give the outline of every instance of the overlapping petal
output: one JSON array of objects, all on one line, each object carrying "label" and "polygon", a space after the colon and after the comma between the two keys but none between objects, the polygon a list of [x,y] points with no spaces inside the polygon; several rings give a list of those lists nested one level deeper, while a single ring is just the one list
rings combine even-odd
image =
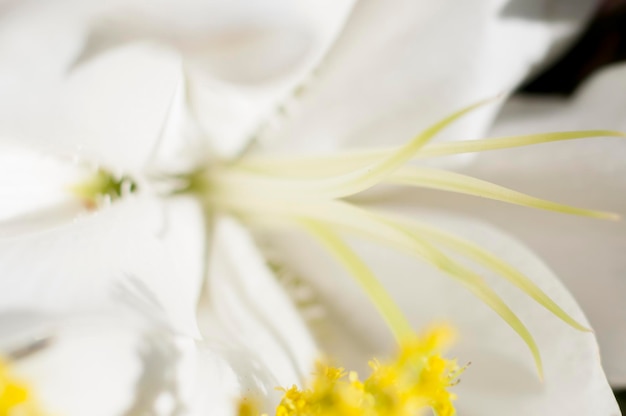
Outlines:
[{"label": "overlapping petal", "polygon": [[[576,33],[597,2],[592,0],[574,2],[537,0],[505,1],[479,0],[462,2],[452,1],[399,1],[390,2],[364,1],[359,2],[344,30],[315,79],[293,108],[283,129],[268,137],[268,141],[280,147],[304,152],[308,150],[327,151],[340,147],[381,146],[400,143],[427,127],[433,120],[441,119],[452,111],[491,96],[509,92],[531,72],[538,69]],[[444,137],[458,139],[473,139],[484,134],[495,114],[495,108],[467,120]]]},{"label": "overlapping petal", "polygon": [[146,167],[158,143],[167,116],[178,89],[183,87],[182,68],[180,60],[175,53],[153,45],[145,44],[135,44],[114,51],[76,70],[65,80],[50,83],[46,89],[34,91],[27,86],[21,86],[25,94],[38,92],[38,101],[22,104],[19,98],[20,90],[13,93],[18,96],[15,103],[12,96],[4,95],[0,100],[0,132],[4,138],[10,139],[40,152],[69,159],[73,158],[108,169],[118,174],[133,174]]},{"label": "overlapping petal", "polygon": [[[480,268],[476,268],[502,296],[526,324],[537,340],[544,360],[545,370],[544,382],[540,381],[532,361],[521,340],[495,314],[463,288],[427,266],[381,247],[355,242],[354,246],[382,281],[416,328],[427,326],[433,321],[448,320],[458,327],[460,334],[455,352],[461,364],[471,361],[472,365],[464,372],[460,385],[454,388],[459,395],[458,409],[462,414],[501,415],[547,415],[565,413],[581,415],[617,415],[619,411],[600,364],[597,345],[592,334],[577,331],[567,326],[528,299],[516,289]],[[274,235],[274,243],[284,252],[284,261],[319,291],[328,312],[327,324],[319,338],[321,345],[341,358],[343,362],[356,366],[369,356],[390,350],[391,337],[385,337],[384,323],[358,287],[313,244],[290,235],[287,239]],[[576,319],[585,322],[585,318],[573,299],[551,271],[533,254],[516,241],[491,227],[476,221],[442,216],[426,216],[432,223],[477,243],[505,260],[531,278]],[[417,211],[399,207],[403,211],[418,215]]]},{"label": "overlapping petal", "polygon": [[133,288],[155,298],[172,326],[183,333],[197,335],[195,308],[204,276],[205,246],[205,233],[203,212],[196,200],[186,197],[163,200],[147,197],[130,197],[97,212],[83,215],[70,222],[42,230],[39,224],[28,222],[19,229],[20,223],[0,240],[0,308],[4,310],[37,307],[51,312],[87,308],[95,302],[104,302],[118,296],[120,288]]},{"label": "overlapping petal", "polygon": [[[626,368],[624,364],[624,346],[626,342],[626,311],[623,300],[626,295],[622,249],[626,243],[626,229],[622,222],[606,222],[519,209],[470,198],[463,199],[431,193],[423,193],[415,198],[433,207],[460,210],[488,220],[513,233],[537,252],[554,270],[576,297],[586,312],[598,337],[607,374],[614,385],[626,385]],[[566,203],[612,211],[622,215],[626,214],[626,203],[623,196],[626,189],[625,171],[626,143],[623,139],[606,139],[550,144],[508,151],[497,151],[479,155],[464,172],[513,188]],[[621,88],[626,84],[626,69],[623,64],[604,70],[582,87],[573,99],[518,99],[508,104],[494,128],[493,135],[553,130],[566,126],[573,129],[597,126],[625,130],[626,102]]]},{"label": "overlapping petal", "polygon": [[279,107],[314,70],[339,32],[353,4],[352,0],[337,2],[306,1],[297,3],[281,0],[271,0],[250,4],[246,2],[205,1],[189,0],[182,2],[161,1],[157,2],[138,1],[113,3],[107,10],[95,12],[86,27],[86,44],[77,59],[79,64],[109,48],[133,41],[147,39],[176,48],[184,58],[186,72],[189,78],[188,98],[193,112],[217,152],[233,157],[267,123],[277,116]]},{"label": "overlapping petal", "polygon": [[0,315],[0,346],[3,356],[3,364],[8,365],[13,377],[28,391],[31,400],[43,414],[92,415],[174,414],[234,416],[241,395],[262,396],[273,388],[273,383],[251,354],[232,344],[209,341],[199,343],[189,338],[172,333],[166,326],[159,325],[148,317],[142,317],[135,313],[109,310],[105,312],[62,315],[42,315],[35,312],[25,312]]},{"label": "overlapping petal", "polygon": [[316,360],[320,358],[310,334],[293,303],[276,280],[276,276],[271,272],[247,231],[232,218],[220,217],[216,222],[211,247],[211,252],[209,260],[208,303],[205,310],[201,310],[200,320],[208,320],[209,328],[213,325],[218,325],[222,334],[250,347],[269,368],[275,376],[279,386],[290,386],[295,382],[302,382],[310,373]]}]

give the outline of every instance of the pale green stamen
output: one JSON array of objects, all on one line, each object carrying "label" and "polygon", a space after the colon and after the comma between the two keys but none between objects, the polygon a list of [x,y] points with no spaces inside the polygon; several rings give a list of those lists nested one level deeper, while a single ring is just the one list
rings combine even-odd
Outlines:
[{"label": "pale green stamen", "polygon": [[413,332],[411,326],[406,318],[399,308],[366,264],[334,233],[329,228],[315,222],[309,221],[303,221],[304,227],[326,247],[348,271],[357,281],[370,298],[381,314],[394,334],[395,338],[399,342],[409,337]]},{"label": "pale green stamen", "polygon": [[397,184],[454,192],[496,200],[512,204],[569,214],[603,219],[618,220],[620,216],[614,213],[579,208],[557,203],[528,195],[482,180],[458,173],[414,166],[403,166],[389,176],[385,182]]},{"label": "pale green stamen", "polygon": [[295,180],[280,178],[264,178],[257,175],[250,175],[244,172],[230,171],[232,172],[219,173],[216,179],[225,187],[240,187],[246,185],[249,192],[261,195],[267,195],[267,193],[288,193],[305,196],[314,196],[318,198],[339,198],[349,196],[363,191],[379,183],[387,176],[402,165],[410,160],[418,151],[436,135],[452,123],[473,110],[492,101],[486,100],[459,111],[430,127],[403,146],[372,163],[351,172],[334,177],[314,180]]},{"label": "pale green stamen", "polygon": [[235,214],[250,225],[303,227],[328,249],[365,290],[398,339],[408,331],[409,325],[399,309],[362,260],[341,240],[336,231],[353,233],[420,258],[460,282],[504,319],[518,334],[530,349],[540,375],[542,371],[541,357],[533,337],[518,317],[478,274],[445,255],[435,244],[449,249],[497,273],[569,325],[580,330],[588,330],[571,317],[527,277],[491,253],[469,242],[417,222],[368,211],[357,207],[356,203],[338,200],[359,193],[381,183],[398,184],[456,192],[498,200],[509,203],[570,214],[606,219],[617,219],[615,214],[567,206],[527,195],[478,179],[451,172],[403,165],[412,159],[499,149],[587,137],[626,137],[623,133],[599,130],[540,134],[450,143],[428,143],[434,136],[459,118],[490,101],[485,101],[462,110],[439,122],[400,148],[352,153],[334,157],[280,158],[245,157],[232,164],[208,171],[203,194],[211,207]]},{"label": "pale green stamen", "polygon": [[[487,284],[480,276],[449,258],[426,241],[418,234],[408,233],[388,218],[365,211],[346,203],[338,201],[329,201],[323,204],[313,205],[309,203],[297,205],[293,203],[288,206],[284,203],[266,204],[259,208],[255,215],[251,217],[242,216],[244,220],[252,224],[269,218],[272,222],[292,220],[296,222],[308,219],[313,219],[362,236],[385,245],[394,247],[412,256],[416,256],[429,263],[446,274],[460,282],[504,319],[520,336],[530,349],[540,375],[544,372],[538,348],[531,334],[516,315],[506,304]],[[377,304],[380,311],[387,306]],[[235,205],[229,207],[237,212]]]},{"label": "pale green stamen", "polygon": [[492,253],[478,246],[472,242],[458,237],[425,224],[420,223],[416,221],[402,218],[394,218],[393,221],[401,227],[404,227],[412,232],[449,248],[475,261],[479,264],[493,271],[510,282],[566,323],[576,329],[583,331],[590,331],[590,329],[575,320],[560,307],[544,292],[533,282],[529,278],[501,259]]},{"label": "pale green stamen", "polygon": [[[363,167],[395,152],[395,148],[353,151],[325,156],[251,156],[241,160],[237,165],[239,169],[271,175],[286,175],[300,177],[312,177],[332,175]],[[579,139],[612,137],[626,138],[626,133],[608,130],[584,130],[586,131],[556,132],[471,140],[464,140],[449,142],[429,143],[423,147],[414,155],[412,159],[421,159],[453,155],[514,148],[560,141],[566,141]]]}]

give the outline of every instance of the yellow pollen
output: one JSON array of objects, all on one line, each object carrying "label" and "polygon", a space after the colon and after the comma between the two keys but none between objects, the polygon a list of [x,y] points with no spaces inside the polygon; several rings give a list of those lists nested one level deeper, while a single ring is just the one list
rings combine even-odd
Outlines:
[{"label": "yellow pollen", "polygon": [[26,383],[16,377],[12,372],[7,362],[0,357],[0,416],[45,416],[38,404],[33,397]]},{"label": "yellow pollen", "polygon": [[[451,341],[452,333],[450,328],[441,325],[421,337],[414,335],[401,341],[399,351],[395,358],[388,362],[373,360],[369,363],[372,371],[368,378],[361,381],[356,372],[346,373],[343,368],[333,367],[320,362],[307,389],[300,390],[296,385],[288,389],[282,389],[284,395],[276,410],[275,416],[413,416],[427,414],[429,409],[439,416],[451,416],[455,414],[453,403],[456,396],[447,389],[456,384],[456,379],[462,371],[454,360],[445,359],[440,355],[442,350]],[[240,410],[239,416],[252,415],[247,407],[245,413]]]}]

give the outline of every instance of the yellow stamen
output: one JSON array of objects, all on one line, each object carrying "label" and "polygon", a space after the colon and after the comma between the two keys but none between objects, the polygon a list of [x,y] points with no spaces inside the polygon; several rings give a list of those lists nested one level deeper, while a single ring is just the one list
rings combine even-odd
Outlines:
[{"label": "yellow stamen", "polygon": [[11,370],[8,363],[0,357],[0,416],[44,416],[37,402],[33,397],[27,384],[14,375]]},{"label": "yellow stamen", "polygon": [[[370,361],[371,375],[361,382],[356,372],[347,372],[342,368],[333,367],[320,362],[308,387],[303,389],[293,386],[288,389],[282,389],[284,395],[276,410],[275,416],[413,416],[426,414],[430,408],[438,416],[451,416],[455,414],[453,403],[456,396],[447,389],[456,384],[456,380],[462,371],[454,360],[449,360],[442,357],[441,352],[449,343],[454,334],[449,327],[441,326],[430,331],[422,337],[412,334],[400,342],[399,352],[393,360],[383,362],[375,359]],[[248,408],[239,412],[239,416],[251,415]]]}]

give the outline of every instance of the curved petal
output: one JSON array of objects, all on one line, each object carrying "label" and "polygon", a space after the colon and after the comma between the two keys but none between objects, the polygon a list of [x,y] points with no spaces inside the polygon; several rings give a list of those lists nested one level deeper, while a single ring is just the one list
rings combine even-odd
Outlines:
[{"label": "curved petal", "polygon": [[[297,108],[275,140],[287,149],[326,151],[341,147],[401,143],[427,127],[430,123],[474,102],[511,90],[532,71],[536,70],[561,45],[576,33],[597,2],[593,0],[582,1],[518,0],[507,1],[477,0],[462,2],[397,0],[389,2],[360,1],[344,31],[310,89],[304,93]],[[475,138],[485,133],[495,113],[495,106],[489,110],[473,116],[444,134],[446,138]]]},{"label": "curved petal", "polygon": [[[254,23],[243,25],[239,22],[221,33],[215,40],[219,48],[215,53],[214,64],[207,69],[206,55],[202,55],[202,63],[197,56],[192,56],[188,73],[190,77],[190,103],[194,114],[218,152],[225,156],[234,156],[256,135],[276,124],[280,125],[285,103],[307,79],[316,68],[340,31],[354,0],[323,1],[294,2],[285,1],[275,2],[272,7],[265,6],[255,17]],[[269,20],[264,14],[279,9]],[[226,59],[227,65],[222,64],[228,55],[235,58]],[[248,3],[241,10],[250,9]]]},{"label": "curved petal", "polygon": [[[622,248],[626,246],[626,225],[621,221],[617,223],[591,220],[572,216],[552,215],[531,210],[508,207],[470,198],[462,199],[422,193],[417,198],[430,204],[467,212],[486,219],[512,232],[540,255],[555,271],[575,296],[588,315],[600,343],[605,371],[614,386],[626,386],[626,357],[624,349],[626,342],[626,282],[624,278],[626,267]],[[522,191],[572,205],[611,211],[626,217],[626,162],[626,140],[607,138],[544,145],[480,154],[464,172]],[[496,124],[493,135],[527,132],[578,129],[587,126],[598,126],[626,130],[626,100],[622,92],[626,82],[626,65],[619,65],[605,70],[589,81],[571,101],[518,99],[509,104]]]},{"label": "curved petal", "polygon": [[[175,53],[149,44],[135,44],[111,52],[74,71],[67,80],[51,84],[39,94],[37,101],[19,105],[23,101],[13,102],[11,95],[0,98],[0,130],[5,136],[35,147],[44,153],[77,157],[118,173],[133,174],[140,170],[151,158],[177,90],[183,87],[181,62]],[[25,86],[26,93],[37,93]]]},{"label": "curved petal", "polygon": [[71,186],[84,181],[88,178],[88,171],[71,162],[64,163],[60,160],[31,152],[18,146],[10,145],[3,141],[0,145],[0,198],[3,202],[0,208],[0,224],[4,225],[5,220],[10,220],[41,211],[60,211],[61,216],[68,220],[84,209],[78,198],[74,197],[70,190]]},{"label": "curved petal", "polygon": [[[428,267],[390,250],[356,241],[354,246],[374,271],[418,330],[436,321],[448,321],[459,329],[460,337],[453,353],[463,363],[471,360],[472,364],[461,377],[462,381],[454,390],[459,396],[458,405],[459,413],[471,415],[539,415],[566,414],[611,416],[620,413],[600,365],[597,346],[593,335],[573,330],[535,304],[514,288],[490,275],[484,270],[478,269],[527,325],[537,340],[544,359],[545,382],[540,381],[532,361],[521,340],[486,306],[461,287]],[[354,365],[390,349],[392,340],[380,317],[348,276],[314,245],[307,241],[298,242],[290,235],[290,239],[273,239],[284,252],[284,260],[314,286],[329,305],[326,336],[320,339],[321,345],[341,358],[340,362]],[[443,217],[426,217],[435,224],[476,242],[512,264],[536,282],[577,320],[585,322],[585,318],[573,299],[547,267],[519,243],[498,231],[481,223]]]},{"label": "curved petal", "polygon": [[259,367],[245,356],[239,356],[235,367],[230,362],[237,353],[236,349],[213,343],[196,344],[192,339],[174,335],[164,328],[148,324],[132,314],[92,314],[81,316],[57,317],[22,314],[0,315],[0,331],[4,329],[7,318],[21,323],[19,330],[10,332],[12,344],[7,344],[6,332],[0,340],[0,348],[13,359],[11,366],[17,377],[27,385],[33,397],[47,413],[71,415],[97,415],[178,414],[232,416],[236,414],[237,401],[244,395],[262,394],[273,386],[264,383]]},{"label": "curved petal", "polygon": [[121,296],[128,290],[141,294],[163,309],[165,317],[175,329],[191,335],[197,335],[195,309],[204,271],[205,230],[202,210],[196,200],[187,197],[162,200],[149,197],[129,197],[99,211],[81,216],[70,223],[43,231],[37,227],[0,240],[0,310],[35,307],[52,311],[64,311]]},{"label": "curved petal", "polygon": [[233,219],[220,216],[215,225],[213,241],[209,263],[208,302],[207,309],[203,311],[204,319],[212,317],[212,321],[217,321],[220,329],[211,332],[219,333],[253,349],[260,359],[274,375],[277,383],[275,387],[299,384],[311,373],[315,360],[319,358],[317,350],[309,333],[297,310],[279,284],[255,246],[249,234]]},{"label": "curved petal", "polygon": [[[266,122],[275,121],[279,106],[315,68],[337,35],[355,0],[329,1],[309,1],[267,0],[253,3],[242,1],[209,1],[189,0],[173,2],[136,0],[115,2],[94,13],[87,24],[85,48],[77,58],[79,66],[110,48],[133,41],[149,39],[176,49],[184,56],[187,74],[190,78],[189,99],[192,110],[217,151],[226,156],[234,156]],[[100,7],[97,1],[93,7]]]}]

